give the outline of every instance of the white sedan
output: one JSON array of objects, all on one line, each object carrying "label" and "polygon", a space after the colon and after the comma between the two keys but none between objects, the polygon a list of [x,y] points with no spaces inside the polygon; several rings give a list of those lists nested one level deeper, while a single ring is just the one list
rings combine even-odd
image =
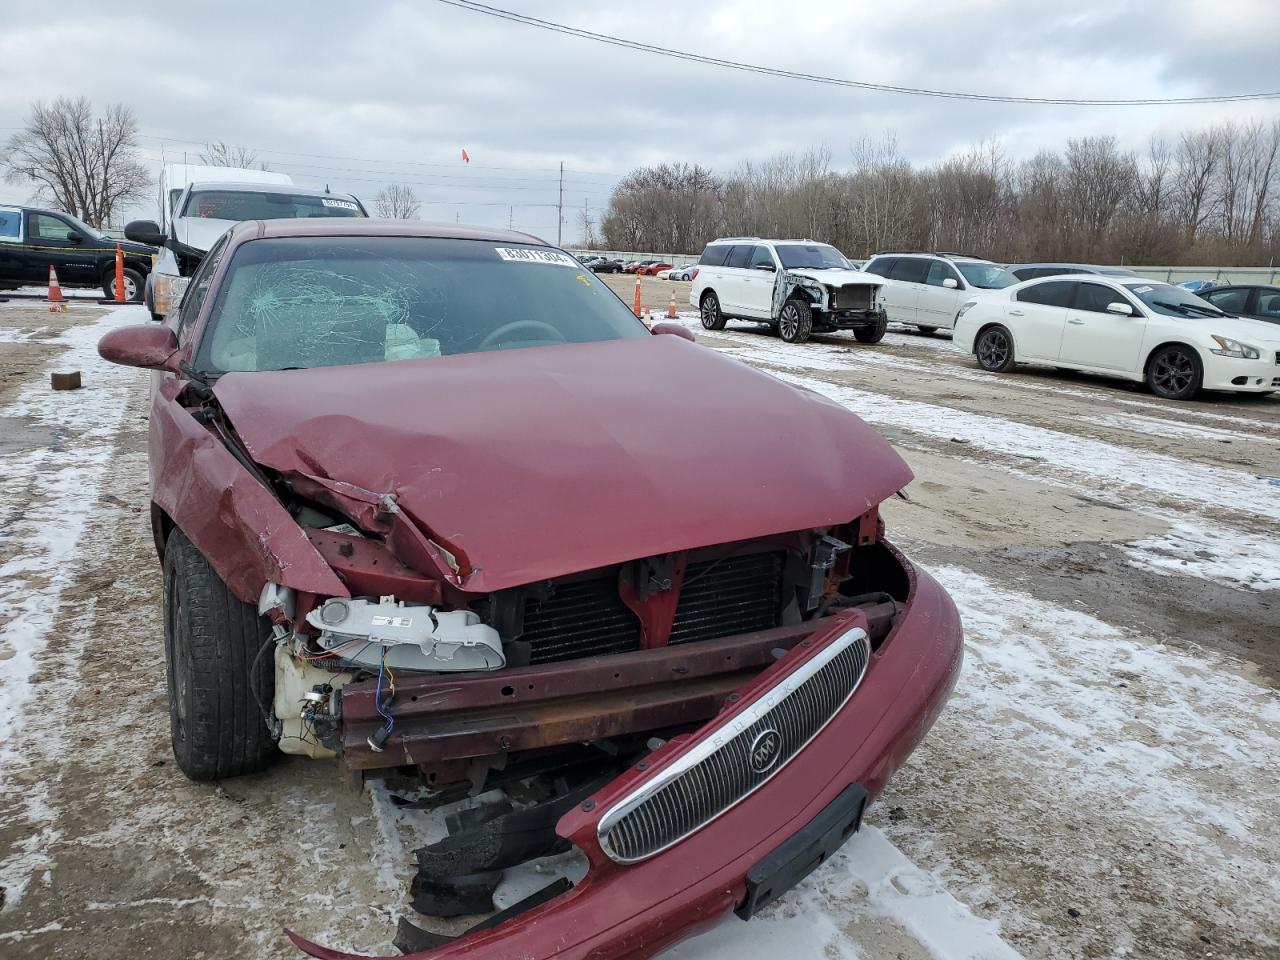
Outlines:
[{"label": "white sedan", "polygon": [[980,366],[992,372],[1007,372],[1018,363],[1036,363],[1114,376],[1146,383],[1154,394],[1171,399],[1191,399],[1201,389],[1265,394],[1280,388],[1280,328],[1263,322],[1231,316],[1182,288],[1161,282],[1132,277],[1112,278],[1093,275],[1087,279],[1061,277],[1033,280],[973,298],[960,307],[954,331],[954,342],[975,355]]}]

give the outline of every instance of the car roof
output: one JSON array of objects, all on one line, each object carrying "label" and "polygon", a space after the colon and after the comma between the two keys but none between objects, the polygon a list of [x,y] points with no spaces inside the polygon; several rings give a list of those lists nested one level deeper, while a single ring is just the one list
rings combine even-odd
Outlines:
[{"label": "car roof", "polygon": [[475,240],[488,242],[551,245],[531,234],[495,228],[408,220],[345,217],[341,218],[303,218],[243,221],[231,230],[231,243],[235,245],[256,238],[361,237],[376,237],[380,236]]},{"label": "car roof", "polygon": [[1133,270],[1125,267],[1056,261],[1043,262],[1016,263],[1007,265],[1009,269],[1032,268],[1049,268],[1066,267],[1093,272],[1109,276],[1128,276],[1135,275]]},{"label": "car roof", "polygon": [[187,185],[193,192],[203,190],[227,190],[236,192],[282,194],[321,197],[327,196],[337,199],[355,200],[354,195],[337,193],[317,188],[310,188],[289,184],[267,183],[247,181],[194,181]]},{"label": "car roof", "polygon": [[1280,286],[1272,284],[1261,284],[1240,283],[1236,284],[1228,284],[1214,285],[1204,292],[1218,292],[1226,290],[1241,289],[1248,289],[1267,290],[1280,292]]}]

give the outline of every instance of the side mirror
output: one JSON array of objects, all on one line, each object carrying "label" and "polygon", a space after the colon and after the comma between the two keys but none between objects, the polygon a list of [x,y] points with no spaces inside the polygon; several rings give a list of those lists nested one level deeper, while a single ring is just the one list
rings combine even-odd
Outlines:
[{"label": "side mirror", "polygon": [[68,231],[66,235],[66,241],[76,244],[79,244],[83,242],[83,237],[78,233],[74,231]]},{"label": "side mirror", "polygon": [[1107,312],[1122,316],[1133,316],[1133,311],[1130,305],[1122,302],[1110,302],[1106,308]]},{"label": "side mirror", "polygon": [[121,327],[109,332],[101,338],[98,344],[99,355],[107,361],[121,365],[158,370],[176,370],[177,339],[172,329],[164,325],[142,324]]},{"label": "side mirror", "polygon": [[127,239],[150,246],[164,246],[164,235],[160,227],[153,221],[143,220],[129,222],[125,228],[125,235]]},{"label": "side mirror", "polygon": [[774,264],[770,263],[762,263],[754,265],[754,269],[770,272],[776,272],[776,268]]},{"label": "side mirror", "polygon": [[943,287],[950,289],[957,289],[959,285],[955,279],[951,277],[948,277],[943,280]]},{"label": "side mirror", "polygon": [[651,329],[651,333],[655,335],[661,335],[663,334],[677,336],[685,339],[691,342],[696,342],[696,338],[693,332],[684,325],[667,321],[662,321],[654,324]]}]

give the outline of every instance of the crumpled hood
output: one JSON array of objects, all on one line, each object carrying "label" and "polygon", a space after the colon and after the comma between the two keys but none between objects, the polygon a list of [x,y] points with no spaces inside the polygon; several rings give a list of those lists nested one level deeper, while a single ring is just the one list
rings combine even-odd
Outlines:
[{"label": "crumpled hood", "polygon": [[236,225],[238,221],[195,217],[181,217],[174,220],[174,234],[178,242],[197,250],[207,252],[222,234]]},{"label": "crumpled hood", "polygon": [[880,286],[884,285],[884,278],[877,275],[860,271],[840,269],[824,270],[809,268],[795,268],[786,270],[787,273],[813,279],[828,286],[842,286],[850,284],[866,284]]},{"label": "crumpled hood", "polygon": [[316,476],[395,496],[401,509],[462,560],[464,590],[486,592],[665,552],[850,521],[909,483],[912,472],[881,436],[839,405],[673,335],[645,339],[531,348],[366,365],[223,375],[214,392],[255,461],[277,471]]}]

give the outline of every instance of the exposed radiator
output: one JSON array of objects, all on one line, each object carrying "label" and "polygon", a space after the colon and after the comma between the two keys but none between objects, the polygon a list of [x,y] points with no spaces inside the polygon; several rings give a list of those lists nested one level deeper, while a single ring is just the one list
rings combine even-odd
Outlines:
[{"label": "exposed radiator", "polygon": [[[779,626],[782,582],[785,552],[717,558],[688,564],[669,642],[673,644],[713,639]],[[519,639],[530,644],[530,662],[535,664],[637,650],[641,641],[639,617],[620,600],[615,576],[554,584],[548,597],[527,599],[524,614],[524,631]]]}]

